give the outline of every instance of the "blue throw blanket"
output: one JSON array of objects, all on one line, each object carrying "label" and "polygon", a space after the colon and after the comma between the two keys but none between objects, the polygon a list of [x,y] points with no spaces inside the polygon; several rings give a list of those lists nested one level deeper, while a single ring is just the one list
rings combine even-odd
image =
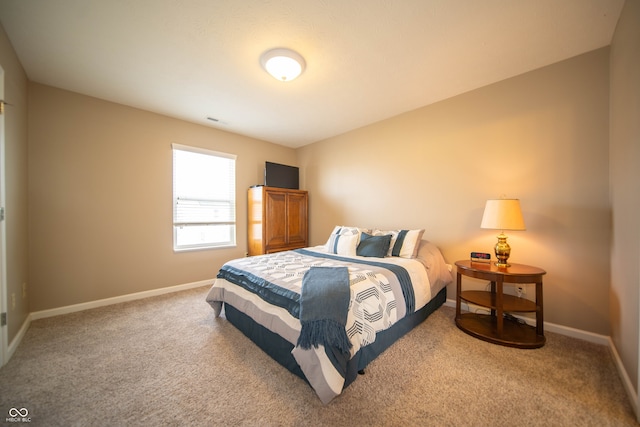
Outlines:
[{"label": "blue throw blanket", "polygon": [[348,267],[311,267],[303,276],[300,300],[300,319],[302,327],[297,345],[304,349],[316,348],[321,344],[327,347],[333,347],[347,354],[352,346],[345,330],[350,298],[350,284]]}]

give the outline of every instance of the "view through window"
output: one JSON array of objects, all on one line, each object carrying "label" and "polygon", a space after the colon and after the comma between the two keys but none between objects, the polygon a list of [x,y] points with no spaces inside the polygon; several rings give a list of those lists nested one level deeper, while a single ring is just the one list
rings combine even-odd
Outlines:
[{"label": "view through window", "polygon": [[188,146],[173,144],[173,207],[174,251],[231,246],[236,245],[235,188],[235,164],[236,156]]}]

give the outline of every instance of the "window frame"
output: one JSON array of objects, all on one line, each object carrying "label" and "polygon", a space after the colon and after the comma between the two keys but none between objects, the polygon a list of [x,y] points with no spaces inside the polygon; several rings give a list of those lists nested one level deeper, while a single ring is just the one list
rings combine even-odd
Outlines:
[{"label": "window frame", "polygon": [[[173,248],[174,252],[179,252],[237,247],[237,207],[236,182],[237,178],[236,169],[237,155],[191,146],[174,143],[172,143],[172,222]],[[178,211],[177,204],[179,196],[176,192],[177,188],[176,181],[176,151],[181,151],[204,155],[231,160],[233,164],[232,178],[229,185],[234,187],[228,189],[232,199],[228,200],[232,214],[232,219],[227,221],[177,221],[177,217]],[[229,241],[218,243],[207,242],[198,244],[178,245],[178,231],[179,227],[192,226],[206,226],[208,225],[228,225],[230,237]],[[196,199],[190,198],[189,200],[195,201],[200,200],[202,201],[213,202],[209,199]]]}]

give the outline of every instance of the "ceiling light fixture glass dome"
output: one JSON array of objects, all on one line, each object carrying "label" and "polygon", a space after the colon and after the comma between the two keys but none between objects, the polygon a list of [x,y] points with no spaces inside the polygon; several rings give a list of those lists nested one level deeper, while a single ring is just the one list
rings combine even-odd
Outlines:
[{"label": "ceiling light fixture glass dome", "polygon": [[304,59],[301,55],[294,51],[286,48],[275,48],[264,53],[261,57],[261,64],[264,69],[276,79],[282,81],[290,81],[295,79],[304,71],[306,64]]}]

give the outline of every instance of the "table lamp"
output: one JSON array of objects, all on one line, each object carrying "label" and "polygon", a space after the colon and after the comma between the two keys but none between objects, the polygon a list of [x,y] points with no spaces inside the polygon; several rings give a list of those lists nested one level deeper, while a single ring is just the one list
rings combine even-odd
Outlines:
[{"label": "table lamp", "polygon": [[501,233],[497,236],[498,241],[495,247],[495,254],[498,261],[494,264],[498,267],[510,267],[507,261],[510,255],[511,249],[507,241],[507,237],[504,233],[504,230],[526,230],[520,206],[519,199],[489,199],[486,203],[481,224],[481,229],[490,229],[501,230]]}]

